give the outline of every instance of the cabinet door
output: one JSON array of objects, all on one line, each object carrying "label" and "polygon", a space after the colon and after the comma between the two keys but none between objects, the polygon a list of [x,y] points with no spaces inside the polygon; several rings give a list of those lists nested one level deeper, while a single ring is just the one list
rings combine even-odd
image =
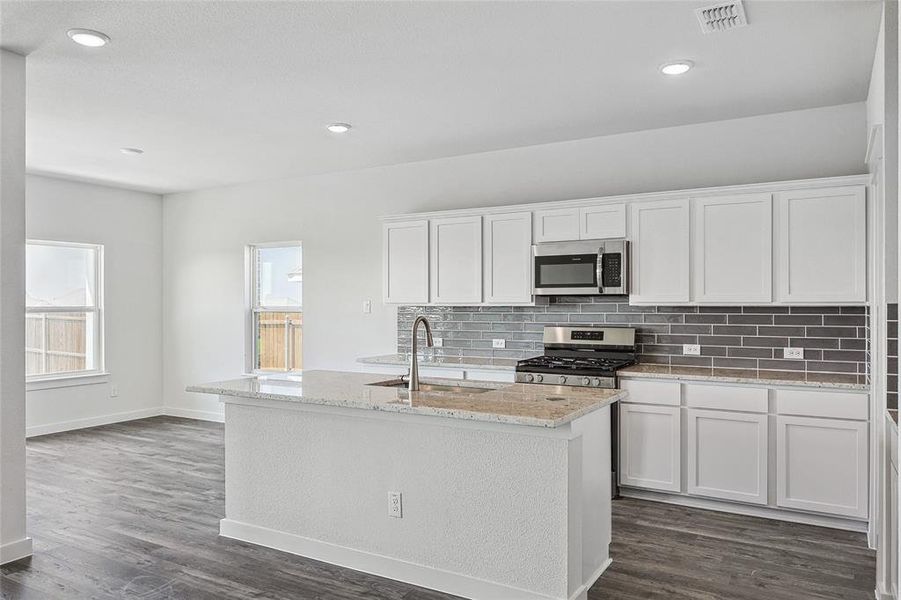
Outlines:
[{"label": "cabinet door", "polygon": [[564,208],[558,209],[538,210],[534,212],[534,239],[536,243],[559,241],[570,241],[580,239],[579,230],[579,208]]},{"label": "cabinet door", "polygon": [[455,304],[480,303],[482,299],[482,241],[481,216],[439,218],[430,220],[430,279],[431,301],[435,303]]},{"label": "cabinet door", "polygon": [[688,479],[687,490],[689,494],[766,505],[767,501],[767,472],[768,452],[767,415],[693,409],[688,409]]},{"label": "cabinet door", "polygon": [[868,465],[867,422],[803,417],[777,416],[777,506],[865,519],[868,514]]},{"label": "cabinet door", "polygon": [[898,472],[895,465],[890,465],[889,472],[889,510],[887,515],[889,536],[888,549],[889,591],[890,589],[893,598],[898,598],[898,592],[899,566],[898,561],[899,542],[898,521]]},{"label": "cabinet door", "polygon": [[772,302],[772,202],[770,194],[749,194],[743,195],[694,199],[692,204],[693,222],[693,263],[694,301],[699,302]]},{"label": "cabinet door", "polygon": [[857,186],[785,192],[777,194],[777,243],[776,247],[777,283],[777,301],[817,303],[866,302],[866,210],[865,187]]},{"label": "cabinet door", "polygon": [[624,404],[620,406],[620,485],[667,491],[681,492],[681,459],[680,455],[681,437],[680,408],[671,406],[654,406]]},{"label": "cabinet door", "polygon": [[532,301],[532,264],[531,249],[532,229],[531,212],[485,215],[483,225],[484,243],[483,247],[484,279],[484,302],[489,303],[505,304],[516,303],[527,303]]},{"label": "cabinet door", "polygon": [[581,239],[626,238],[626,204],[602,204],[597,206],[579,208],[579,234]]},{"label": "cabinet door", "polygon": [[427,303],[429,299],[429,228],[427,220],[413,220],[409,221],[385,223],[383,229],[383,298],[386,303]]},{"label": "cabinet door", "polygon": [[632,220],[631,234],[632,240],[633,291],[629,301],[636,303],[682,303],[690,301],[689,269],[690,251],[690,232],[689,203],[687,199],[671,201],[640,202],[631,206]]}]

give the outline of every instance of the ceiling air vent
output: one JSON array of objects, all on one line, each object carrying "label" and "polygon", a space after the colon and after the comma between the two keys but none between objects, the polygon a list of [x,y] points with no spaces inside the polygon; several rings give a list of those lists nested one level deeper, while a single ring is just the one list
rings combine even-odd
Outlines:
[{"label": "ceiling air vent", "polygon": [[741,0],[737,0],[733,2],[727,2],[701,8],[694,9],[700,24],[703,33],[708,33],[725,31],[747,25],[747,20]]}]

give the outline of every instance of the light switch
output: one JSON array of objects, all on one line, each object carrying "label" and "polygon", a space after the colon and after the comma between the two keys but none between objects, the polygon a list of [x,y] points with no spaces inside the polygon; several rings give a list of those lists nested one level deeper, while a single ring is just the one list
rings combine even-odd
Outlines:
[{"label": "light switch", "polygon": [[372,304],[371,300],[364,300],[362,304],[362,312],[365,314],[370,314],[372,311]]}]

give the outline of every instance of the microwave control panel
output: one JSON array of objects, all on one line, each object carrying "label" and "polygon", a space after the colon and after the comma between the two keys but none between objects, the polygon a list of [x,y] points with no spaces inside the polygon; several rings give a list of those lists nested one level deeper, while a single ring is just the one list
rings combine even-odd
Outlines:
[{"label": "microwave control panel", "polygon": [[605,288],[617,288],[622,286],[622,255],[619,253],[612,253],[608,254],[604,254],[602,259],[603,271],[601,286]]}]

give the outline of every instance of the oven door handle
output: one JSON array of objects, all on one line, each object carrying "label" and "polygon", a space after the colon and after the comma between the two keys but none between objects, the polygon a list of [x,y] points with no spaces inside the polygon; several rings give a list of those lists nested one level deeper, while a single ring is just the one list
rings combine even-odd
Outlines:
[{"label": "oven door handle", "polygon": [[600,247],[598,251],[596,271],[597,284],[599,293],[603,293],[603,266],[604,248]]}]

